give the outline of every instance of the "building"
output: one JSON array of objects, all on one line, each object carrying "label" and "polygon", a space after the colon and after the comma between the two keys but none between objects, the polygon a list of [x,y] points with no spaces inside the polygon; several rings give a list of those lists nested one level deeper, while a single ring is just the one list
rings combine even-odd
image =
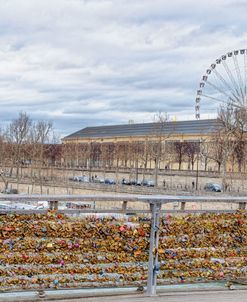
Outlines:
[{"label": "building", "polygon": [[86,127],[63,138],[63,143],[70,143],[107,142],[130,141],[144,141],[161,135],[170,139],[168,140],[177,140],[181,141],[188,140],[200,140],[211,134],[219,125],[218,119],[207,119],[203,120],[174,121],[163,123],[150,123],[134,124],[112,125],[108,126]]},{"label": "building", "polygon": [[[94,167],[109,167],[144,168],[175,169],[195,169],[195,162],[198,164],[200,144],[208,139],[219,127],[219,121],[216,119],[207,119],[205,120],[173,121],[161,123],[156,122],[152,123],[113,125],[107,126],[87,127],[73,133],[63,138],[63,144],[68,148],[67,152],[69,160],[75,165],[81,166],[89,168]],[[206,170],[216,170],[216,165],[212,162],[210,166],[205,160],[200,157],[199,167]]]}]

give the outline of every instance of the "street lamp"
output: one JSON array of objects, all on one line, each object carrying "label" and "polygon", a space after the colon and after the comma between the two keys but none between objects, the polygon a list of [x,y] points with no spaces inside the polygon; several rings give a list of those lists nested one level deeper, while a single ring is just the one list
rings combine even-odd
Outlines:
[{"label": "street lamp", "polygon": [[197,151],[197,161],[196,176],[196,191],[198,190],[198,186],[199,172],[199,160],[200,148],[201,140],[199,140],[199,143]]}]

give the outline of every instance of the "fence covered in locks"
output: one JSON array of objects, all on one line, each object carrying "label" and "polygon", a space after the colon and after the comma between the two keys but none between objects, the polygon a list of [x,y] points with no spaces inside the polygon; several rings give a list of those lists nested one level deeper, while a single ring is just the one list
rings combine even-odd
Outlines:
[{"label": "fence covered in locks", "polygon": [[[110,216],[98,218],[92,215],[75,217],[51,210],[44,214],[4,214],[0,216],[0,290],[35,289],[40,287],[47,288],[104,287],[114,286],[146,285],[147,281],[150,228],[150,217],[142,215],[132,217],[127,220]],[[158,253],[160,268],[157,274],[157,283],[161,284],[201,282],[217,280],[225,280],[247,277],[247,214],[244,210],[230,213],[179,214],[175,215],[162,214],[160,224],[159,248],[153,252]]]}]

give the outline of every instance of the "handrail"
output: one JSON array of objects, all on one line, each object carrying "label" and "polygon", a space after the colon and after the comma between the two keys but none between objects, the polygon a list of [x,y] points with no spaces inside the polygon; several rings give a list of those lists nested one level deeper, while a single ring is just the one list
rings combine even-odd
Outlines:
[{"label": "handrail", "polygon": [[114,201],[118,202],[127,201],[137,201],[147,203],[162,203],[187,202],[213,202],[232,203],[247,202],[247,196],[192,196],[160,195],[122,195],[124,194],[116,195],[100,195],[102,194],[96,195],[27,195],[5,194],[0,194],[0,201],[59,201],[75,201],[79,202],[92,201]]}]

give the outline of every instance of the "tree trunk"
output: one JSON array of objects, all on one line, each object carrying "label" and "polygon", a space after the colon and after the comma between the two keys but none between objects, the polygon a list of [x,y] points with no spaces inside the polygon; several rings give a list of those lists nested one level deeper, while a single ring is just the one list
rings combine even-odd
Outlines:
[{"label": "tree trunk", "polygon": [[158,184],[158,174],[159,166],[158,168],[159,164],[159,162],[156,158],[155,161],[155,172],[154,170],[155,174],[155,185],[157,188]]}]

